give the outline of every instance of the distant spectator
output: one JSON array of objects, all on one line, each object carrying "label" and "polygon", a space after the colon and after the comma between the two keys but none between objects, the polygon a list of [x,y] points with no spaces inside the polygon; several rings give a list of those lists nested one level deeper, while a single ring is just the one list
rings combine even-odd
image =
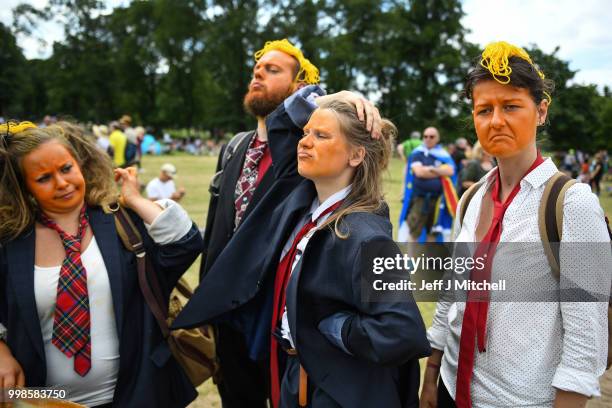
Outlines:
[{"label": "distant spectator", "polygon": [[113,150],[113,161],[116,167],[120,167],[124,166],[126,162],[125,153],[127,141],[126,135],[122,131],[119,122],[113,121],[110,125],[111,133],[109,139],[109,143]]},{"label": "distant spectator", "polygon": [[596,195],[600,196],[601,188],[600,183],[604,173],[603,167],[604,167],[602,158],[603,156],[602,151],[595,154],[593,161],[593,169],[590,175],[590,183],[592,190]]},{"label": "distant spectator", "polygon": [[579,182],[583,183],[590,184],[590,173],[588,167],[588,165],[583,165],[581,168],[580,174],[577,176],[576,180]]},{"label": "distant spectator", "polygon": [[139,163],[140,162],[142,155],[143,151],[142,149],[142,145],[144,138],[146,132],[144,127],[140,126],[139,126],[134,129],[136,138],[136,147],[137,145],[136,154],[136,159]]},{"label": "distant spectator", "polygon": [[483,150],[479,142],[476,143],[471,151],[471,159],[459,174],[459,197],[461,197],[466,190],[472,185],[477,182],[494,167],[492,156]]},{"label": "distant spectator", "polygon": [[405,161],[406,161],[414,149],[419,146],[423,142],[420,140],[421,136],[419,131],[414,131],[410,134],[410,138],[401,143],[399,143],[397,147],[397,151],[400,157]]},{"label": "distant spectator", "polygon": [[104,152],[109,154],[112,158],[112,149],[110,145],[109,136],[109,128],[105,125],[93,125],[92,130],[97,139],[97,144]]},{"label": "distant spectator", "polygon": [[48,126],[49,126],[57,121],[54,117],[49,115],[45,115],[42,122],[39,126],[40,128],[44,128]]},{"label": "distant spectator", "polygon": [[471,148],[469,144],[465,138],[461,137],[455,141],[455,148],[451,155],[455,164],[456,171],[460,172],[467,164],[468,159],[467,158],[471,152]]},{"label": "distant spectator", "polygon": [[181,187],[177,191],[174,181],[177,171],[174,165],[167,163],[161,166],[159,177],[152,180],[146,185],[146,192],[149,199],[155,201],[161,199],[168,198],[178,202],[182,199],[185,194],[185,189]]},{"label": "distant spectator", "polygon": [[402,211],[400,216],[398,236],[398,241],[422,242],[426,240],[430,242],[448,240],[457,199],[455,188],[456,176],[453,159],[439,142],[440,135],[436,127],[427,127],[423,132],[423,144],[416,148],[409,157],[409,167],[404,184],[405,188]]},{"label": "distant spectator", "polygon": [[138,160],[137,148],[138,144],[137,137],[135,130],[132,126],[132,118],[128,115],[124,115],[119,119],[119,123],[122,130],[126,137],[125,158],[125,162],[124,166],[129,166],[134,164],[139,165]]},{"label": "distant spectator", "polygon": [[575,149],[569,149],[569,150],[563,159],[563,169],[568,175],[572,176],[577,170],[578,163],[576,158],[576,154],[574,150]]}]

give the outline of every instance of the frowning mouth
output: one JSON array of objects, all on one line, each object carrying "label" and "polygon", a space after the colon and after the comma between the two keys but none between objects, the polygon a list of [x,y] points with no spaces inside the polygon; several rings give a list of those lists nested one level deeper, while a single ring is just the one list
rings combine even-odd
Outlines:
[{"label": "frowning mouth", "polygon": [[505,134],[497,134],[490,137],[490,140],[494,140],[500,138],[506,138],[511,139],[513,138],[509,135]]}]

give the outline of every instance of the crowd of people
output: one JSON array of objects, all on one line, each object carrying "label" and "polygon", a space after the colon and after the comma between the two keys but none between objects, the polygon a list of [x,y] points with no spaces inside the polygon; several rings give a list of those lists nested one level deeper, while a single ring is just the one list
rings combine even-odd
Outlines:
[{"label": "crowd of people", "polygon": [[[175,187],[176,167],[166,162],[141,196],[137,173],[124,168],[139,161],[146,132],[125,115],[115,122],[94,127],[97,143],[79,127],[63,121],[40,127],[28,122],[6,123],[0,129],[0,387],[61,387],[75,403],[93,407],[185,407],[198,396],[195,388],[175,358],[139,286],[136,253],[123,246],[112,218],[118,207],[124,207],[143,238],[146,252],[166,300],[180,277],[200,254],[200,285],[171,326],[172,330],[213,325],[219,371],[215,381],[224,408],[291,407],[584,407],[588,398],[600,395],[599,378],[607,368],[608,301],[491,302],[487,290],[467,291],[467,299],[440,295],[431,327],[427,329],[410,290],[400,297],[376,302],[364,295],[364,260],[368,256],[394,258],[402,255],[394,240],[382,183],[398,131],[367,98],[349,91],[328,94],[319,84],[319,70],[288,40],[269,41],[258,51],[244,103],[245,110],[257,120],[257,128],[237,134],[220,150],[203,237],[178,202],[185,192]],[[403,206],[400,221],[404,241],[452,241],[474,244],[473,256],[487,258],[482,268],[470,270],[474,282],[483,283],[501,272],[493,261],[498,243],[543,242],[539,209],[550,186],[565,197],[554,209],[563,216],[561,242],[605,243],[604,251],[575,258],[549,256],[544,246],[530,254],[515,253],[508,276],[535,276],[558,292],[562,281],[593,284],[593,269],[612,270],[609,232],[600,203],[587,185],[561,176],[551,158],[544,158],[536,146],[538,128],[547,121],[553,85],[523,49],[501,41],[487,46],[466,77],[465,92],[471,104],[478,143],[472,148],[464,138],[443,149],[438,129],[430,125],[396,149],[406,160]],[[595,283],[608,296],[612,277],[607,274]],[[592,172],[590,180],[605,172],[602,156]],[[422,390],[419,359],[427,357]]]}]

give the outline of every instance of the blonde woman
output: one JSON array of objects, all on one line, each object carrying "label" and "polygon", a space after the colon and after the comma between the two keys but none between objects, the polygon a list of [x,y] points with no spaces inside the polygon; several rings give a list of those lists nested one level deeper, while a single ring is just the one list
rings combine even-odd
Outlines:
[{"label": "blonde woman", "polygon": [[[287,407],[305,406],[314,407],[416,407],[419,382],[418,358],[429,355],[429,347],[425,338],[423,321],[414,301],[408,296],[404,302],[368,302],[361,297],[361,259],[369,243],[376,242],[389,247],[392,255],[399,253],[392,239],[392,230],[382,192],[382,175],[388,164],[396,129],[389,121],[382,121],[382,137],[373,139],[363,121],[359,120],[355,106],[341,97],[325,96],[316,100],[319,105],[304,128],[304,135],[298,145],[298,171],[305,179],[286,200],[273,218],[276,232],[269,244],[277,249],[269,261],[276,270],[272,325],[272,393],[274,406]],[[286,367],[282,376],[282,360],[286,360]]]},{"label": "blonde woman", "polygon": [[124,168],[113,171],[111,160],[75,125],[63,122],[40,129],[29,123],[9,124],[0,127],[0,310],[0,387],[57,387],[66,390],[70,401],[93,407],[184,407],[198,395],[187,377],[172,356],[159,328],[139,289],[134,253],[124,249],[116,232],[111,207],[119,198],[114,179],[119,180],[123,200],[142,236],[149,257],[158,273],[163,293],[168,296],[176,282],[198,255],[202,242],[199,232],[182,208],[170,200],[155,203],[140,196],[136,178]]}]

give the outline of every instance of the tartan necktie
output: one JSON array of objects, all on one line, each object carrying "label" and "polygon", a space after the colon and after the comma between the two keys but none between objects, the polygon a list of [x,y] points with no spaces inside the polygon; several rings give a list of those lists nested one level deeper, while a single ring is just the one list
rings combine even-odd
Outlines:
[{"label": "tartan necktie", "polygon": [[[297,247],[302,238],[308,234],[312,229],[316,227],[318,220],[322,217],[334,211],[341,206],[344,200],[340,200],[325,210],[313,221],[312,219],[301,228],[294,239],[289,250],[283,257],[278,266],[275,277],[273,301],[272,332],[280,324],[285,307],[286,301],[285,293],[291,274],[293,263],[297,254]],[[271,382],[271,397],[273,407],[278,407],[280,396],[280,383],[278,361],[278,342],[274,336],[271,336],[271,351],[270,360]]]},{"label": "tartan necktie", "polygon": [[245,157],[242,171],[235,188],[235,215],[234,230],[238,227],[243,217],[247,207],[252,197],[257,184],[259,169],[259,164],[264,155],[268,143],[260,141],[256,144],[256,134],[251,141]]},{"label": "tartan necktie", "polygon": [[65,232],[52,220],[42,213],[39,219],[43,225],[58,232],[63,244],[66,254],[60,269],[54,315],[52,342],[57,348],[69,358],[74,357],[74,369],[82,378],[90,371],[91,363],[90,313],[86,270],[81,261],[81,245],[82,239],[89,224],[85,210],[87,205],[83,205],[79,217],[79,225],[77,235],[73,236]]},{"label": "tartan necktie", "polygon": [[[468,298],[462,324],[457,372],[455,404],[458,408],[472,408],[471,391],[471,380],[473,372],[475,349],[475,341],[480,353],[486,352],[486,329],[490,295],[489,290],[471,290],[468,294]],[[491,192],[494,207],[494,211],[490,227],[475,251],[473,258],[485,257],[484,267],[480,269],[473,269],[469,278],[476,282],[491,281],[491,270],[496,248],[501,236],[504,215],[507,209],[520,190],[520,182],[515,186],[506,200],[502,203],[499,198],[501,187],[500,173],[498,168]],[[544,161],[539,151],[537,158],[524,175],[523,178]]]}]

